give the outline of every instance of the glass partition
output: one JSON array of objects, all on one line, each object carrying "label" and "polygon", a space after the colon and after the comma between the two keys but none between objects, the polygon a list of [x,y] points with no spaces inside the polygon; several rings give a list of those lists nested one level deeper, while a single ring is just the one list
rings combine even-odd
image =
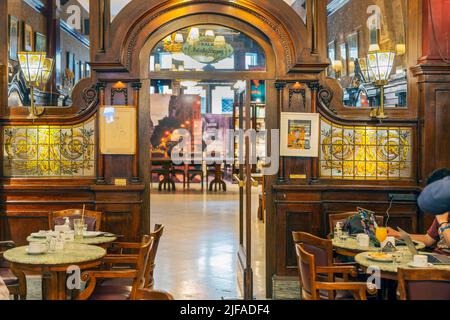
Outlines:
[{"label": "glass partition", "polygon": [[199,25],[180,30],[170,35],[168,35],[157,44],[153,50],[150,57],[150,72],[171,71],[266,71],[266,58],[263,49],[252,39],[240,32],[226,27],[214,25]]},{"label": "glass partition", "polygon": [[[19,52],[45,52],[46,56],[53,59],[53,67],[49,70],[48,80],[34,84],[33,93],[34,100],[37,106],[57,106],[62,107],[72,105],[71,94],[74,87],[79,80],[90,76],[90,67],[88,63],[90,59],[89,46],[90,21],[89,16],[89,0],[63,0],[57,1],[56,16],[60,22],[60,30],[54,35],[56,39],[49,39],[47,32],[47,18],[45,12],[45,2],[41,1],[8,0],[9,28],[8,32],[9,36],[8,48],[9,52],[8,75],[8,106],[12,107],[19,106],[30,106],[31,96],[30,84],[27,83],[19,63]],[[55,43],[56,52],[49,52],[49,45],[51,41]]]},{"label": "glass partition", "polygon": [[396,55],[393,68],[389,76],[389,80],[385,88],[385,106],[390,107],[405,107],[407,94],[407,55],[406,30],[407,0],[328,0],[328,57],[330,61],[330,66],[328,70],[328,75],[337,79],[342,86],[344,105],[351,107],[376,107],[380,105],[380,89],[374,85],[371,70],[367,66],[367,55],[370,51],[385,50],[394,51]]}]

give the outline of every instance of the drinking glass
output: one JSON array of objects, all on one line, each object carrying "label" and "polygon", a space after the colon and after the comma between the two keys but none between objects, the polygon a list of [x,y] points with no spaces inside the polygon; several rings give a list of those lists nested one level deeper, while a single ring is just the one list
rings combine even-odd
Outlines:
[{"label": "drinking glass", "polygon": [[376,233],[375,235],[377,240],[379,241],[380,245],[380,251],[382,252],[383,250],[381,246],[382,242],[384,242],[386,239],[388,235],[388,232],[386,227],[377,227],[376,229]]},{"label": "drinking glass", "polygon": [[75,219],[74,222],[74,236],[75,240],[81,240],[83,239],[84,225],[84,221],[81,219]]}]

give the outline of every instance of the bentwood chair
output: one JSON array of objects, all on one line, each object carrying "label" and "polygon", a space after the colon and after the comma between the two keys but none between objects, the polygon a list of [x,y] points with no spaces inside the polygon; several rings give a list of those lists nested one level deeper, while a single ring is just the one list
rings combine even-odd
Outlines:
[{"label": "bentwood chair", "polygon": [[[323,300],[332,299],[336,296],[335,292],[342,291],[347,291],[352,293],[352,298],[356,300],[366,300],[367,296],[366,291],[368,290],[367,283],[359,282],[346,282],[320,281],[317,275],[324,274],[331,278],[338,274],[349,275],[353,275],[355,271],[354,268],[346,266],[338,267],[318,266],[316,263],[315,256],[307,252],[303,244],[296,244],[296,251],[298,262],[299,274],[300,282],[302,286],[302,298],[306,300]],[[350,297],[345,299],[350,299]]]},{"label": "bentwood chair", "polygon": [[[346,272],[341,272],[342,276],[338,279],[334,273],[318,274],[316,278],[322,281],[333,282],[339,281],[348,282],[349,280],[349,275],[355,277],[358,275],[354,263],[338,263],[334,261],[334,254],[332,241],[327,239],[323,239],[304,232],[293,232],[293,239],[295,244],[302,244],[304,248],[308,253],[313,255],[315,259],[315,265],[321,267],[336,268],[336,270],[346,270]],[[334,292],[330,291],[328,294],[328,299],[344,299],[352,297],[351,292],[337,291],[337,295],[334,297]]]},{"label": "bentwood chair", "polygon": [[[87,283],[85,290],[81,291],[76,297],[77,300],[119,300],[136,299],[136,294],[138,289],[144,288],[145,282],[146,261],[148,260],[153,242],[153,238],[146,234],[142,239],[136,259],[132,259],[136,264],[136,268],[132,268],[117,270],[95,270],[87,271],[82,274],[82,280]],[[106,279],[131,279],[131,286],[120,285],[102,286],[100,282]],[[117,260],[113,259],[115,258],[105,257],[104,260],[113,263]]]},{"label": "bentwood chair", "polygon": [[[23,272],[16,270],[11,270],[8,262],[3,259],[3,252],[4,251],[0,250],[0,276],[5,283],[11,295],[13,295],[14,299],[17,300],[20,298],[20,300],[25,300],[27,295],[27,287],[25,274]],[[15,243],[12,241],[0,241],[0,248],[6,249],[10,249],[15,247]]]},{"label": "bentwood chair", "polygon": [[398,268],[398,289],[401,300],[450,300],[450,270],[422,269],[406,269]]},{"label": "bentwood chair", "polygon": [[174,300],[174,298],[170,293],[163,291],[157,291],[149,289],[138,289],[136,293],[134,301],[135,300]]},{"label": "bentwood chair", "polygon": [[[137,265],[137,253],[129,252],[141,248],[139,243],[114,242],[111,246],[111,251],[112,253],[107,255],[108,267],[111,270],[118,270],[121,266],[128,265]],[[150,235],[153,241],[145,267],[144,276],[144,288],[153,289],[154,281],[154,274],[155,262],[159,243],[163,233],[164,227],[163,225],[156,224],[153,231]],[[130,279],[109,279],[102,282],[100,286],[123,285],[131,285]],[[110,262],[114,260],[114,264]]]},{"label": "bentwood chair", "polygon": [[[48,218],[49,227],[52,231],[55,225],[60,225],[65,224],[64,217],[68,217],[70,221],[71,226],[73,229],[73,221],[76,219],[80,219],[82,215],[82,209],[69,209],[65,210],[51,212],[49,213]],[[88,231],[100,231],[102,223],[102,212],[93,211],[89,210],[84,210],[84,220],[88,227]]]}]

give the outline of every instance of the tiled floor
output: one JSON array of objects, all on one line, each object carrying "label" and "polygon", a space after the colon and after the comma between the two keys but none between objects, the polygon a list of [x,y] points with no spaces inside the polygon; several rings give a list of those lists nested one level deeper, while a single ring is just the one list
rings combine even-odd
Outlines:
[{"label": "tiled floor", "polygon": [[[156,262],[155,281],[155,288],[169,291],[178,299],[233,299],[241,297],[237,282],[238,221],[238,189],[236,185],[228,185],[229,190],[225,192],[202,192],[198,189],[190,192],[177,191],[176,193],[152,192],[151,201],[151,224],[160,223],[165,225],[164,233],[160,243]],[[252,224],[254,287],[254,295],[260,299],[265,299],[265,261],[264,224],[258,221],[256,214],[258,207],[258,192],[261,188],[254,188],[252,197],[253,217]],[[32,276],[28,279],[28,299],[41,299],[41,282],[40,277]]]},{"label": "tiled floor", "polygon": [[[192,192],[161,193],[157,191],[152,192],[151,201],[151,218],[152,224],[161,223],[165,225],[165,229],[158,252],[155,276],[155,288],[163,289],[172,293],[176,299],[205,299],[238,298],[240,294],[237,283],[237,276],[236,272],[238,244],[238,189],[236,185],[229,185],[229,189],[226,193]],[[258,207],[258,193],[259,187],[253,190],[252,202],[253,206],[253,266],[255,287],[253,292],[257,298],[265,299],[265,273],[264,224],[258,221],[256,214]]]}]

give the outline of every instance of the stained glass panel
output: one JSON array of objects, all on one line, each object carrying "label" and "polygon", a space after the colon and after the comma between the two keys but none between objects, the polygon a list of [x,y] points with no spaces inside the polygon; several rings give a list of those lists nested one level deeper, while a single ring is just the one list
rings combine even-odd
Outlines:
[{"label": "stained glass panel", "polygon": [[3,164],[4,176],[15,177],[21,177],[78,176],[91,177],[95,176],[95,120],[94,118],[80,125],[70,126],[7,126],[3,127],[4,141],[4,159]]},{"label": "stained glass panel", "polygon": [[321,119],[321,149],[320,162],[321,177],[335,179],[360,180],[382,180],[403,179],[412,178],[412,128],[387,127],[343,126],[332,123],[325,119]]}]

